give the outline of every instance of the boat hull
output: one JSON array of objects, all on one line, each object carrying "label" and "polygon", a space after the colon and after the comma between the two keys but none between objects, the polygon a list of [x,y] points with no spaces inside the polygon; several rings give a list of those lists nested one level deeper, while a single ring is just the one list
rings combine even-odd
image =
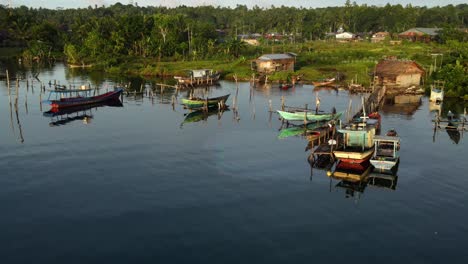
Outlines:
[{"label": "boat hull", "polygon": [[118,99],[124,90],[120,88],[117,90],[105,93],[101,95],[89,97],[64,98],[59,100],[52,100],[51,99],[50,104],[52,108],[64,108],[75,107],[84,105],[95,104]]},{"label": "boat hull", "polygon": [[217,107],[219,102],[223,102],[224,104],[227,100],[230,94],[224,96],[213,98],[203,99],[199,98],[195,99],[182,99],[182,103],[186,108],[195,109],[205,107],[205,105],[208,107]]},{"label": "boat hull", "polygon": [[378,159],[371,159],[370,162],[376,169],[384,170],[389,171],[393,169],[397,164],[399,160],[392,160],[380,159],[376,158]]},{"label": "boat hull", "polygon": [[374,149],[370,149],[360,152],[349,151],[343,150],[336,150],[333,152],[334,156],[342,162],[360,164],[370,159],[374,151]]},{"label": "boat hull", "polygon": [[334,114],[330,113],[324,114],[315,114],[315,112],[306,112],[302,111],[294,112],[290,112],[282,111],[278,110],[279,115],[284,119],[288,121],[302,121],[304,120],[317,122],[315,121],[327,121],[340,118],[342,114],[342,112],[341,112]]}]

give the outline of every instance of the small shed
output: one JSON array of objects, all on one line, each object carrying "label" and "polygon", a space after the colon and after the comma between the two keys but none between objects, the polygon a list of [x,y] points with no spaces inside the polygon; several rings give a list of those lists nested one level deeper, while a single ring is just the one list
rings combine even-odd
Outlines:
[{"label": "small shed", "polygon": [[372,43],[376,43],[384,41],[385,39],[390,37],[390,36],[389,32],[378,32],[374,34],[373,33],[371,40]]},{"label": "small shed", "polygon": [[439,28],[412,28],[403,32],[398,35],[401,39],[406,39],[412,41],[418,41],[429,42],[434,40],[437,39],[438,35]]},{"label": "small shed", "polygon": [[375,72],[379,85],[384,85],[388,87],[406,88],[412,86],[420,86],[421,79],[425,72],[423,68],[414,61],[406,60],[386,59],[381,61],[377,64]]},{"label": "small shed", "polygon": [[355,38],[355,34],[348,32],[342,32],[344,33],[339,33],[335,35],[335,36],[337,40],[351,40]]},{"label": "small shed", "polygon": [[290,52],[289,53],[279,54],[266,54],[261,56],[255,60],[251,64],[251,69],[259,73],[269,73],[281,71],[294,71],[295,61],[297,54]]}]

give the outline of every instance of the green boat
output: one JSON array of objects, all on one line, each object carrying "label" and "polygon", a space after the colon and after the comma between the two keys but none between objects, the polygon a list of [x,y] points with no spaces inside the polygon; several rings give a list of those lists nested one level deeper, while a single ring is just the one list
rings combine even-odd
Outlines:
[{"label": "green boat", "polygon": [[217,107],[218,103],[222,102],[224,105],[227,100],[230,94],[228,94],[223,96],[211,98],[202,99],[204,98],[195,98],[187,99],[183,98],[182,101],[182,105],[183,105],[187,108],[191,109],[195,109],[205,107],[206,103],[208,108],[213,107]]},{"label": "green boat", "polygon": [[319,127],[323,126],[327,124],[326,120],[325,122],[316,122],[310,123],[306,125],[294,126],[282,129],[278,135],[278,139],[282,139],[293,136],[304,135],[309,131],[313,130]]},{"label": "green boat", "polygon": [[344,112],[332,113],[315,113],[315,111],[292,111],[290,112],[277,110],[277,111],[283,119],[287,120],[288,121],[301,121],[305,120],[314,122],[323,121],[335,120],[340,118],[343,113]]}]

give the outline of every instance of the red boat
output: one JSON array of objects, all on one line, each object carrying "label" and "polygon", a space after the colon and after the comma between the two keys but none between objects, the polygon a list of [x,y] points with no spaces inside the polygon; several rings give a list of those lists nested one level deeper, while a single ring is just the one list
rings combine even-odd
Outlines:
[{"label": "red boat", "polygon": [[293,85],[291,84],[284,83],[286,84],[280,84],[280,89],[285,90],[287,90],[293,87]]},{"label": "red boat", "polygon": [[52,108],[63,108],[72,107],[90,104],[94,104],[108,101],[118,99],[121,94],[122,94],[123,90],[122,88],[116,88],[115,90],[99,95],[93,96],[90,94],[96,90],[92,89],[87,89],[65,90],[54,90],[50,91],[49,98],[44,102],[50,104]]}]

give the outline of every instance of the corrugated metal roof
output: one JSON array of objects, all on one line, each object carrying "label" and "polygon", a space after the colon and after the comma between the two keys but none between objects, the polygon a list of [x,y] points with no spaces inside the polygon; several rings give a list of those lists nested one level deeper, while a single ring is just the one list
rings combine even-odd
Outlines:
[{"label": "corrugated metal roof", "polygon": [[434,36],[438,35],[438,31],[442,30],[439,28],[423,28],[417,27],[419,28],[412,28],[401,33],[400,34],[400,35],[404,35],[408,33],[415,32],[420,32],[427,35]]},{"label": "corrugated metal roof", "polygon": [[291,54],[264,54],[257,59],[262,60],[275,60],[290,59],[295,57]]}]

